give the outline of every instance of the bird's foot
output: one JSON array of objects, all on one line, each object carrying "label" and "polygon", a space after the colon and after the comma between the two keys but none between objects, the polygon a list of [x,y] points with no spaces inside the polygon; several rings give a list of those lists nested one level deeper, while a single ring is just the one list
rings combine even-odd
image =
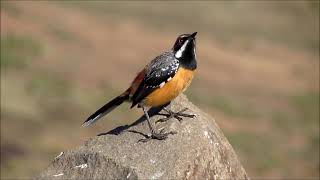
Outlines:
[{"label": "bird's foot", "polygon": [[159,133],[153,132],[151,132],[151,135],[148,135],[144,138],[146,139],[141,139],[137,142],[146,142],[152,139],[161,140],[165,140],[168,136],[169,135],[173,135],[178,133],[174,131],[166,132],[164,132],[164,129],[162,129]]},{"label": "bird's foot", "polygon": [[156,123],[168,121],[169,119],[174,118],[178,120],[180,122],[184,119],[181,117],[184,117],[193,118],[197,116],[194,114],[190,114],[182,113],[188,110],[188,108],[185,108],[177,112],[174,112],[170,110],[164,109],[167,113],[168,114],[158,113],[158,115],[162,115],[167,117],[160,119],[156,121]]}]

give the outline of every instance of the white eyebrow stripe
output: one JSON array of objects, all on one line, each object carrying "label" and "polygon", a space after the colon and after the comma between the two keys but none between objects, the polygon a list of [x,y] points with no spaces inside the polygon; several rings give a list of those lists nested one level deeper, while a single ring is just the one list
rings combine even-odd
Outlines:
[{"label": "white eyebrow stripe", "polygon": [[183,55],[182,54],[185,50],[187,43],[188,45],[189,40],[186,40],[181,48],[175,53],[175,57],[178,58],[179,58]]}]

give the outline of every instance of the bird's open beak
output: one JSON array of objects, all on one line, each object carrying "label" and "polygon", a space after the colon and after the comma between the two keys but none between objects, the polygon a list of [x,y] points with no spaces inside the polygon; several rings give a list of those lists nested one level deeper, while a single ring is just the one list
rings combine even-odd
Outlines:
[{"label": "bird's open beak", "polygon": [[198,32],[195,32],[191,34],[190,37],[195,38],[195,37],[197,33]]}]

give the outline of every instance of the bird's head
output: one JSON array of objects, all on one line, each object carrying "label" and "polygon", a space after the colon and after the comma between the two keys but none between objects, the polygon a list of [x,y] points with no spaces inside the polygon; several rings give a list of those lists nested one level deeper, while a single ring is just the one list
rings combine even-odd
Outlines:
[{"label": "bird's head", "polygon": [[196,37],[197,32],[195,32],[191,34],[183,34],[178,37],[172,49],[173,49],[175,56],[175,58],[180,59],[187,59],[191,58],[192,59],[196,57],[196,40],[195,35]]}]

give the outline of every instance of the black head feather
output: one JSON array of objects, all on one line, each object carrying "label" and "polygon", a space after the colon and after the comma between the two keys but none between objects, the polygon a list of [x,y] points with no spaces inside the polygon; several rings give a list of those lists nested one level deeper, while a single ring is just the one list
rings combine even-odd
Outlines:
[{"label": "black head feather", "polygon": [[183,34],[178,37],[172,49],[175,55],[175,59],[176,57],[181,63],[181,65],[183,65],[189,68],[194,69],[196,68],[196,40],[195,35],[196,37],[197,32],[195,32],[191,34]]}]

